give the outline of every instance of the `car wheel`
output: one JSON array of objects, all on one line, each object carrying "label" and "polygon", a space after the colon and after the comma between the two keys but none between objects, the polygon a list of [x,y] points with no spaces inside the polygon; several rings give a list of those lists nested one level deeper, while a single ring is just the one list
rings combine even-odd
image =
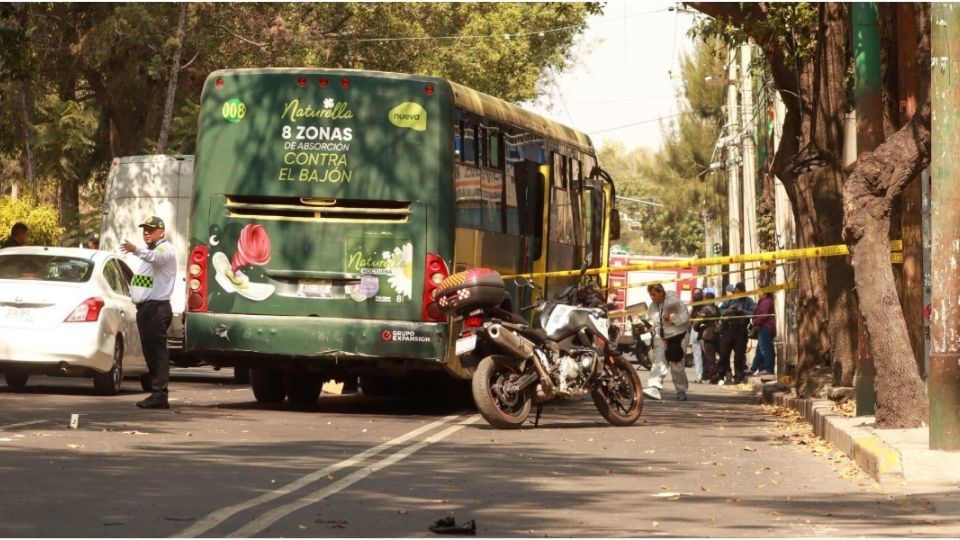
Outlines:
[{"label": "car wheel", "polygon": [[115,340],[115,344],[111,369],[104,373],[95,373],[93,377],[94,387],[97,392],[102,395],[116,395],[120,392],[122,381],[122,367],[123,347],[122,338],[118,335]]},{"label": "car wheel", "polygon": [[7,386],[15,390],[22,390],[26,385],[30,374],[18,372],[8,372],[4,375]]}]

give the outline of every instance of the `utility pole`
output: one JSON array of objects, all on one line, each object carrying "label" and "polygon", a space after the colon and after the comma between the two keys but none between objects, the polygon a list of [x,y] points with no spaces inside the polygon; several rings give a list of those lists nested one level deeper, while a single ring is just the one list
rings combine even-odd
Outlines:
[{"label": "utility pole", "polygon": [[[857,156],[873,150],[883,142],[883,109],[881,92],[880,49],[880,40],[877,8],[875,3],[852,3],[854,62],[855,66],[854,88],[857,126]],[[856,375],[854,383],[856,396],[856,416],[869,416],[875,413],[875,384],[876,371],[867,333],[861,316],[858,346]]]},{"label": "utility pole", "polygon": [[960,169],[960,155],[957,151],[960,139],[960,102],[955,91],[955,81],[960,79],[960,40],[956,34],[960,29],[960,4],[934,3],[932,7],[932,69],[931,78],[933,97],[932,145],[931,154],[937,163],[932,169],[932,307],[931,328],[932,346],[928,387],[930,403],[930,449],[960,452],[960,339],[956,330],[960,324],[960,306],[956,300],[960,295],[960,275],[954,266],[960,255],[960,185],[955,181]]},{"label": "utility pole", "polygon": [[[787,374],[788,357],[792,358],[798,341],[796,318],[796,309],[787,310],[787,296],[796,294],[783,290],[776,293],[777,309],[777,334],[782,343],[782,348],[776,352],[777,366],[777,375]],[[796,247],[795,233],[796,229],[793,208],[785,187],[779,177],[774,177],[775,199],[775,216],[776,244],[775,249],[780,250],[792,249]],[[779,92],[774,92],[774,152],[778,148],[783,135],[783,121],[786,114],[785,106]],[[776,283],[787,283],[787,268],[781,264],[776,268]]]},{"label": "utility pole", "polygon": [[[753,110],[753,90],[750,66],[752,54],[752,44],[745,43],[740,46],[740,62],[741,128],[742,167],[743,235],[743,253],[750,254],[759,252],[757,232],[756,158],[755,131],[756,133]],[[745,271],[744,280],[747,292],[756,289],[758,278],[758,270]]]},{"label": "utility pole", "polygon": [[[728,132],[725,148],[725,160],[728,182],[728,234],[729,246],[728,255],[733,256],[742,254],[741,235],[742,222],[741,217],[741,197],[742,187],[739,172],[741,157],[738,144],[732,143],[739,137],[737,132],[740,121],[738,110],[736,50],[730,46],[728,50],[727,99],[726,124]],[[742,281],[741,270],[743,266],[732,262],[729,266],[729,280],[734,281]]]}]

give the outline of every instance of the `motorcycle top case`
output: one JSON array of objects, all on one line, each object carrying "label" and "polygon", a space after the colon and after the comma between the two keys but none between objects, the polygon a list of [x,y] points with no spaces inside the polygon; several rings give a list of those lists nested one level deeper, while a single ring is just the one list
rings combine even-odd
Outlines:
[{"label": "motorcycle top case", "polygon": [[462,315],[474,309],[491,306],[499,306],[508,295],[502,277],[497,271],[487,268],[475,268],[453,274],[444,279],[435,290],[434,297],[437,304],[445,315],[450,316],[455,314]]}]

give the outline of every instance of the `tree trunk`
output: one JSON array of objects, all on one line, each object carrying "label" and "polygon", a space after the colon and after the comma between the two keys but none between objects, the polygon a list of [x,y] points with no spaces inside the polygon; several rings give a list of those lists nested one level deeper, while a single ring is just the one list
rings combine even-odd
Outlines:
[{"label": "tree trunk", "polygon": [[[23,148],[23,170],[26,183],[32,190],[36,190],[36,166],[33,148],[33,117],[34,99],[31,75],[25,72],[21,85],[21,121]],[[27,30],[30,24],[30,18],[29,5],[23,4],[19,13],[18,23],[25,34],[28,44],[30,39]],[[18,182],[14,179],[12,187],[12,196],[14,200],[18,197]]]},{"label": "tree trunk", "polygon": [[[928,406],[923,382],[919,375],[889,261],[888,239],[890,231],[891,207],[909,182],[929,165],[931,146],[930,126],[932,110],[928,91],[921,89],[925,104],[913,119],[873,152],[861,156],[855,169],[849,176],[844,192],[845,238],[850,247],[862,312],[876,363],[876,423],[880,428],[909,428],[922,426],[928,420]],[[919,41],[917,48],[919,80],[928,80],[930,63],[929,34],[929,5],[921,5],[916,9]]]},{"label": "tree trunk", "polygon": [[[23,147],[23,170],[27,185],[34,189],[36,188],[35,181],[36,176],[35,159],[32,143],[33,135],[33,118],[32,114],[34,101],[31,82],[29,78],[22,81],[21,86],[21,119]],[[15,200],[17,197],[17,181],[14,180],[12,194]]]},{"label": "tree trunk", "polygon": [[165,154],[173,117],[173,112],[180,68],[181,56],[185,34],[188,4],[184,2],[179,5],[179,11],[176,41],[170,63],[170,70],[167,87],[160,132],[158,138],[155,153],[160,154]]},{"label": "tree trunk", "polygon": [[[767,24],[781,5],[761,3],[689,3],[700,11],[738,26],[761,46],[769,63],[775,86],[780,92],[787,111],[781,143],[774,161],[774,171],[781,180],[791,200],[798,229],[798,243],[800,248],[841,243],[842,189],[844,178],[840,163],[846,102],[846,75],[849,62],[849,6],[841,3],[812,4],[818,15],[816,28],[794,28],[795,36],[816,34],[815,48],[811,56],[802,55],[795,37],[783,35],[782,29],[774,36]],[[819,394],[826,384],[852,381],[854,354],[856,347],[856,321],[853,271],[847,259],[833,257],[824,259],[804,259],[798,264],[799,282],[797,305],[799,324],[799,358],[796,388],[801,397]]]}]

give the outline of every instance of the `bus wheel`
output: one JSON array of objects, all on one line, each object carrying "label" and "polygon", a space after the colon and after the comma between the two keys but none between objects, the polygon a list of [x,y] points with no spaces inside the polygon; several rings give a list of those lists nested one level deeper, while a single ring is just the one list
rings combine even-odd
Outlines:
[{"label": "bus wheel", "polygon": [[308,408],[315,406],[319,398],[321,391],[321,377],[309,372],[294,370],[284,370],[282,373],[283,383],[287,396],[294,407],[299,409]]},{"label": "bus wheel", "polygon": [[250,368],[244,367],[233,367],[234,371],[233,382],[241,385],[250,384],[251,381]]},{"label": "bus wheel", "polygon": [[397,383],[385,377],[375,376],[361,376],[359,379],[359,385],[363,395],[374,397],[378,397],[396,395],[400,393],[401,389]]},{"label": "bus wheel", "polygon": [[286,395],[282,373],[279,369],[259,368],[251,368],[251,385],[254,396],[258,402],[265,403],[281,403],[284,399]]}]

